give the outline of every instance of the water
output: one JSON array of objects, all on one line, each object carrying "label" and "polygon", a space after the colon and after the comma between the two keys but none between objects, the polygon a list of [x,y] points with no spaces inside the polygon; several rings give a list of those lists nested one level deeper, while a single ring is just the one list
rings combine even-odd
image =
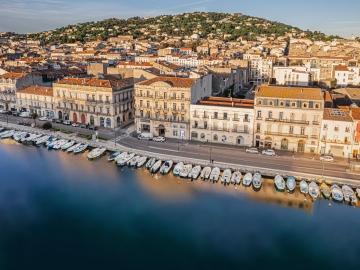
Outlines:
[{"label": "water", "polygon": [[251,188],[224,186],[198,180],[192,182],[171,176],[152,177],[145,169],[120,168],[106,161],[106,157],[93,161],[86,160],[86,153],[78,155],[42,148],[20,145],[10,140],[2,140],[0,147],[0,269],[188,269],[258,269],[262,268],[295,269],[327,269],[356,267],[360,265],[360,215],[359,208],[326,200],[318,200],[314,203],[297,192],[293,194],[275,192],[273,181],[267,181],[258,193]]}]

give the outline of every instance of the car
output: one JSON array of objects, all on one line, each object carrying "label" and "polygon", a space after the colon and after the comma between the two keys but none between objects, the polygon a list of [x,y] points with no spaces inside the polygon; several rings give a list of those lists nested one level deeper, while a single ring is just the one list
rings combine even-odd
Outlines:
[{"label": "car", "polygon": [[89,130],[98,130],[98,127],[93,125],[90,125],[89,128]]},{"label": "car", "polygon": [[13,116],[19,116],[20,112],[14,111],[12,113]]},{"label": "car", "polygon": [[56,122],[54,123],[61,124],[62,124],[63,120],[59,119],[58,119],[54,121]]},{"label": "car", "polygon": [[79,127],[81,125],[79,123],[75,122],[71,124],[73,125],[71,126],[75,127]]},{"label": "car", "polygon": [[86,129],[87,128],[86,124],[82,124],[81,123],[80,128],[85,128]]},{"label": "car", "polygon": [[46,117],[40,117],[39,120],[42,121],[48,121],[50,120]]},{"label": "car", "polygon": [[262,153],[263,155],[270,156],[276,156],[275,151],[271,149],[265,149],[267,150],[263,150]]},{"label": "car", "polygon": [[4,114],[11,115],[12,115],[12,111],[5,111]]},{"label": "car", "polygon": [[66,125],[71,125],[71,121],[67,120],[66,120],[61,124]]},{"label": "car", "polygon": [[246,153],[257,154],[259,153],[257,148],[248,148],[247,150],[246,148]]},{"label": "car", "polygon": [[154,137],[153,140],[155,142],[165,142],[165,138],[161,136],[157,136],[159,137]]},{"label": "car", "polygon": [[326,156],[321,156],[320,159],[321,161],[332,162],[334,161],[333,157],[329,155],[324,155]]},{"label": "car", "polygon": [[0,109],[0,114],[4,114],[6,111],[7,110]]}]

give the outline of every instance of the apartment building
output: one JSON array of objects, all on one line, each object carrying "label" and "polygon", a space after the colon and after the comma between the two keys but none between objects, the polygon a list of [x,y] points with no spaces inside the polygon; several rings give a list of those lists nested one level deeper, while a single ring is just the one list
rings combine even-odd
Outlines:
[{"label": "apartment building", "polygon": [[54,99],[56,110],[56,117],[60,119],[69,120],[76,122],[86,123],[103,127],[113,128],[127,122],[131,122],[134,116],[133,95],[134,91],[133,82],[133,78],[117,80],[103,80],[95,78],[80,79],[76,78],[65,78],[54,85],[53,83]]},{"label": "apartment building", "polygon": [[255,91],[255,103],[254,108],[255,110],[254,137],[255,146],[300,152],[305,152],[316,153],[318,149],[320,130],[324,106],[324,95],[319,88],[286,87],[265,85],[258,87]]},{"label": "apartment building", "polygon": [[191,140],[203,142],[210,142],[244,146],[252,147],[253,143],[254,109],[254,101],[231,98],[207,97],[190,106],[190,114],[191,118],[190,135]]},{"label": "apartment building", "polygon": [[151,79],[136,83],[135,86],[136,132],[148,131],[158,136],[163,136],[171,138],[177,138],[190,139],[190,104],[194,104],[206,96],[211,96],[211,86],[212,78],[211,74],[206,74],[196,78],[186,78],[159,76]]},{"label": "apartment building", "polygon": [[53,93],[53,87],[35,86],[30,86],[22,90],[19,90],[16,94],[17,107],[21,113],[25,111],[31,113],[29,114],[37,113],[39,117],[43,117],[54,118],[55,116],[54,100]]},{"label": "apartment building", "polygon": [[266,59],[261,59],[259,60],[251,60],[250,69],[250,73],[249,82],[253,83],[255,85],[267,84],[271,80],[273,72],[273,64],[272,60]]},{"label": "apartment building", "polygon": [[313,85],[312,84],[312,77],[311,73],[307,71],[307,68],[303,67],[274,67],[273,70],[273,78],[275,79],[275,83],[281,85],[307,86]]},{"label": "apartment building", "polygon": [[360,83],[360,68],[358,67],[348,67],[344,65],[337,65],[335,66],[334,67],[334,76],[333,76],[336,80],[338,85],[342,87],[345,87],[349,85],[359,85]]}]

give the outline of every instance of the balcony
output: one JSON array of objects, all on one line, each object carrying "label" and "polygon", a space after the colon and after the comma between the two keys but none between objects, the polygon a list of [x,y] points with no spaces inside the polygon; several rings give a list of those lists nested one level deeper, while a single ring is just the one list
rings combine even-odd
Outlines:
[{"label": "balcony", "polygon": [[243,118],[243,122],[250,122],[250,119],[248,118]]},{"label": "balcony", "polygon": [[309,135],[297,134],[289,133],[275,132],[265,131],[265,135],[280,136],[289,137],[306,138],[307,140],[308,136]]},{"label": "balcony", "polygon": [[233,117],[232,120],[235,121],[240,121],[240,118],[238,117]]},{"label": "balcony", "polygon": [[200,118],[200,116],[196,114],[193,114],[192,117],[195,118]]},{"label": "balcony", "polygon": [[236,129],[232,129],[232,132],[238,133],[249,134],[249,130],[242,130]]},{"label": "balcony", "polygon": [[318,139],[320,137],[317,135],[311,135],[310,138],[314,139]]},{"label": "balcony", "polygon": [[342,144],[349,145],[352,143],[349,141],[333,140],[326,140],[322,139],[321,141],[327,143],[331,143]]},{"label": "balcony", "polygon": [[206,126],[201,127],[197,125],[192,125],[192,128],[197,129],[202,129],[207,130],[210,128],[208,126],[204,127]]},{"label": "balcony", "polygon": [[203,119],[209,119],[209,115],[203,115]]},{"label": "balcony", "polygon": [[230,132],[228,131],[230,130],[226,128],[212,127],[211,130],[216,131]]},{"label": "balcony", "polygon": [[318,121],[312,121],[312,124],[315,125],[319,125],[321,123]]},{"label": "balcony", "polygon": [[265,121],[272,122],[290,123],[299,124],[309,125],[309,121],[300,120],[288,119],[282,119],[270,118],[266,118]]},{"label": "balcony", "polygon": [[261,117],[256,117],[256,120],[263,120],[263,118]]}]

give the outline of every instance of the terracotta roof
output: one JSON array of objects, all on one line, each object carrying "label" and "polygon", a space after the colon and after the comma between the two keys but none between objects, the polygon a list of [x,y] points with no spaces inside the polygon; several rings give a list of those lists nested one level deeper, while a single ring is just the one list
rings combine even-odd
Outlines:
[{"label": "terracotta roof", "polygon": [[17,93],[22,94],[31,94],[38,95],[49,96],[53,96],[53,89],[52,87],[36,86],[30,86],[26,88],[17,92]]},{"label": "terracotta roof", "polygon": [[325,120],[342,121],[349,122],[353,122],[353,120],[351,116],[349,115],[348,111],[339,109],[332,109],[326,108],[324,109],[323,120]]},{"label": "terracotta roof", "polygon": [[360,108],[350,108],[350,112],[353,119],[356,120],[360,120]]},{"label": "terracotta roof", "polygon": [[293,87],[279,86],[271,86],[267,85],[265,86],[260,86],[255,92],[255,97],[284,98],[295,99],[318,100],[323,100],[324,98],[320,88]]},{"label": "terracotta roof", "polygon": [[28,75],[28,73],[20,73],[8,72],[10,73],[6,73],[2,75],[0,75],[0,78],[9,79],[19,79]]},{"label": "terracotta roof", "polygon": [[239,107],[252,109],[254,106],[254,101],[252,100],[247,100],[234,98],[214,97],[205,97],[204,99],[197,102],[197,105],[203,105],[216,106],[235,107]]},{"label": "terracotta roof", "polygon": [[337,71],[348,71],[348,68],[346,66],[342,65],[338,65],[334,67],[334,70]]},{"label": "terracotta roof", "polygon": [[60,84],[77,85],[86,86],[111,88],[116,87],[126,87],[134,84],[133,78],[129,78],[118,80],[104,80],[96,78],[65,78],[58,82]]},{"label": "terracotta roof", "polygon": [[149,86],[157,82],[164,82],[168,84],[172,87],[183,88],[190,88],[195,84],[196,80],[197,79],[189,78],[169,77],[163,76],[159,76],[136,84],[141,85]]}]

